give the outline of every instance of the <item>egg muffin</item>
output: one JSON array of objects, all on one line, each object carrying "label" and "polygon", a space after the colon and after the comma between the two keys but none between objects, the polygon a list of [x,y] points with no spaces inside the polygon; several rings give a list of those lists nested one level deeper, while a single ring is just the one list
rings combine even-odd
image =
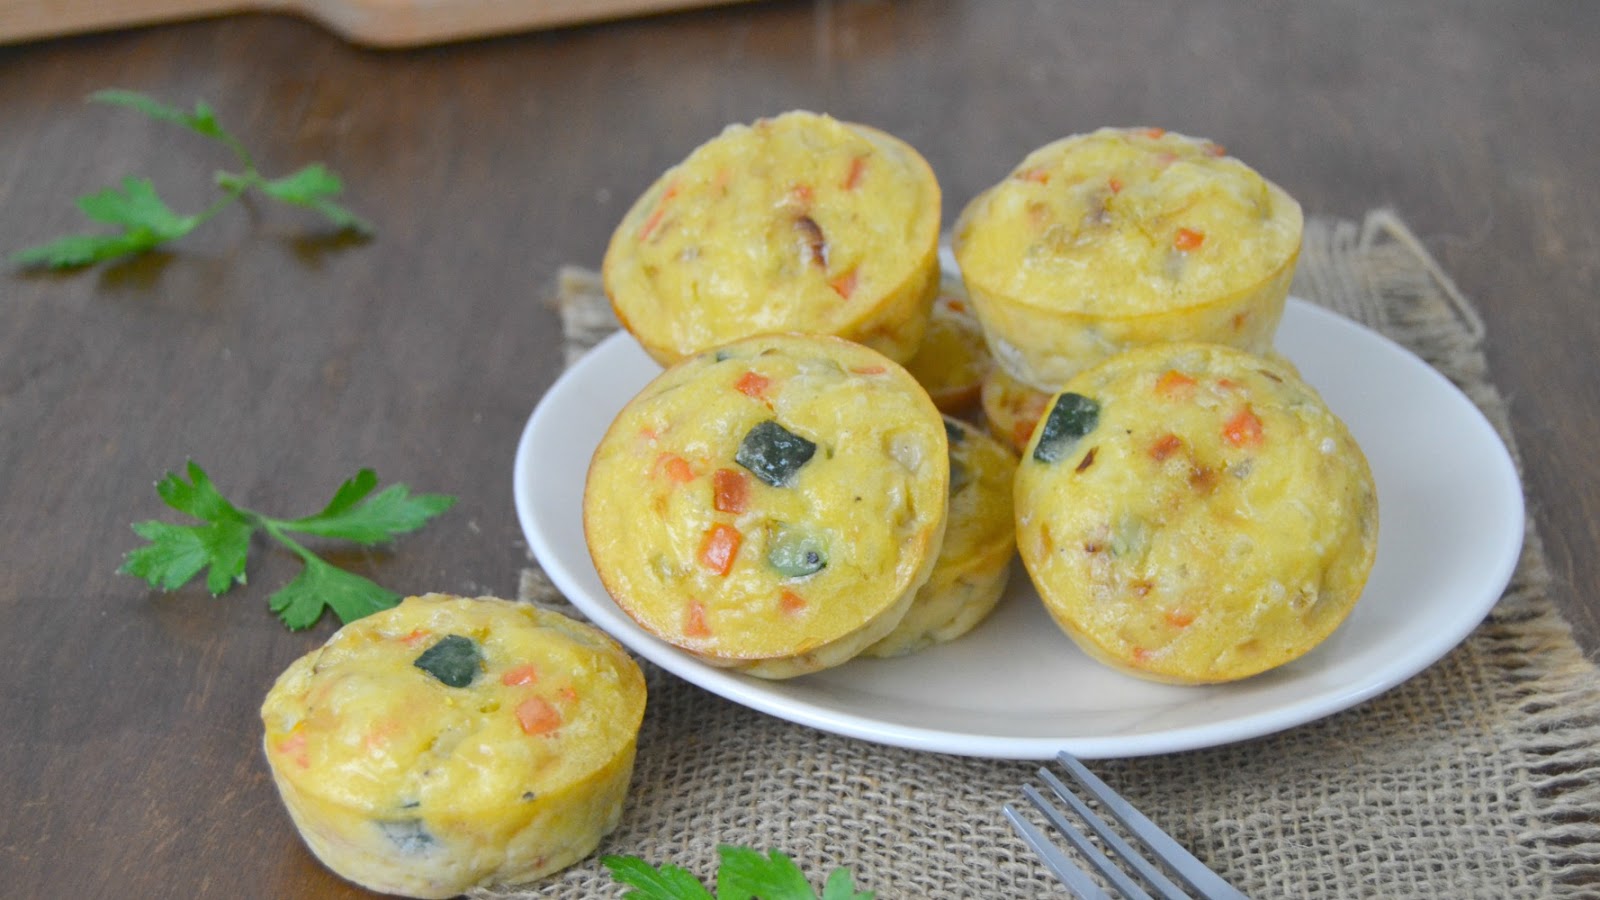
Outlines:
[{"label": "egg muffin", "polygon": [[1006,448],[966,422],[946,417],[950,478],[948,518],[944,540],[930,577],[914,597],[910,608],[895,629],[864,651],[864,656],[896,657],[959,638],[980,623],[996,606],[1007,583],[1016,546],[1012,496],[1016,459]]},{"label": "egg muffin", "polygon": [[996,361],[1018,380],[1053,394],[1070,376],[1118,351],[1157,341],[1207,341],[1261,353],[1268,349],[1280,319],[1301,244],[1302,212],[1292,197],[1211,142],[1155,129],[1105,129],[1056,141],[1029,154],[1006,179],[980,194],[962,212],[955,228],[954,251]]},{"label": "egg muffin", "polygon": [[1232,348],[1203,344],[1173,344],[1130,350],[1082,373],[1066,384],[1030,442],[1017,474],[1015,502],[1020,554],[1046,606],[1059,625],[1092,657],[1133,675],[1175,683],[1223,682],[1244,678],[1292,661],[1328,637],[1355,606],[1374,562],[1378,531],[1377,497],[1368,462],[1345,426],[1289,367]]},{"label": "egg muffin", "polygon": [[1011,376],[1003,368],[995,367],[986,375],[981,387],[981,404],[990,433],[1018,453],[1024,450],[1037,424],[1052,400],[1052,394],[1035,389]]},{"label": "egg muffin", "polygon": [[926,161],[908,144],[874,128],[798,111],[728,128],[658,178],[631,207],[612,236],[602,266],[603,284],[619,320],[663,366],[724,342],[761,333],[796,332],[831,334],[867,344],[900,363],[910,358],[921,341],[939,280],[940,189]]},{"label": "egg muffin", "polygon": [[376,891],[430,899],[454,896],[474,886],[514,884],[536,879],[582,860],[618,823],[631,775],[647,692],[639,666],[604,633],[557,613],[505,600],[427,594],[343,626],[325,645],[296,660],[276,681],[262,705],[265,753],[284,804],[308,846],[334,873]]},{"label": "egg muffin", "polygon": [[928,392],[936,405],[945,413],[959,414],[971,407],[979,398],[984,379],[993,367],[980,324],[971,310],[965,290],[957,276],[944,276],[933,306],[924,338],[916,353],[906,364],[906,368]]},{"label": "egg muffin", "polygon": [[871,349],[837,338],[813,335],[767,335],[739,341],[691,358],[663,372],[621,411],[593,455],[584,492],[584,524],[588,547],[601,580],[620,608],[649,632],[707,662],[768,678],[792,677],[845,662],[897,626],[935,563],[945,528],[950,467],[944,423],[929,398],[904,369]]}]

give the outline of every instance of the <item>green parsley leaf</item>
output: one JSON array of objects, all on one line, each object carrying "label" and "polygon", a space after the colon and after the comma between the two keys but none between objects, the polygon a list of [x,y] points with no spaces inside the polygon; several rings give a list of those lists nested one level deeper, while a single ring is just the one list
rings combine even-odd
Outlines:
[{"label": "green parsley leaf", "polygon": [[401,597],[365,578],[331,566],[291,537],[294,533],[351,540],[365,547],[417,529],[453,505],[456,498],[442,495],[411,495],[408,487],[397,483],[371,497],[378,478],[369,468],[343,483],[320,514],[295,520],[276,519],[235,505],[222,496],[201,466],[191,461],[186,465],[187,478],[170,472],[157,484],[157,493],[168,506],[202,521],[199,525],[179,525],[155,521],[134,523],[133,531],[149,543],[128,552],[119,571],[140,578],[161,590],[175,590],[209,567],[206,584],[213,595],[224,593],[235,584],[244,584],[249,543],[256,532],[264,532],[302,559],[304,567],[294,579],[269,597],[269,605],[290,629],[310,628],[329,607],[345,623],[395,605]]},{"label": "green parsley leaf", "polygon": [[120,89],[107,89],[92,93],[89,97],[91,101],[134,109],[154,120],[179,125],[204,136],[216,139],[229,140],[233,139],[217,121],[211,108],[203,102],[197,102],[191,114],[139,93]]},{"label": "green parsley leaf", "polygon": [[185,216],[175,212],[160,198],[150,179],[125,177],[119,187],[111,187],[78,198],[77,205],[90,220],[120,227],[117,233],[66,236],[13,254],[12,263],[25,267],[76,268],[145,252],[184,236],[253,189],[289,204],[315,210],[338,228],[369,236],[374,230],[369,223],[333,200],[344,188],[338,176],[317,162],[286,176],[269,180],[259,172],[251,155],[236,137],[223,128],[208,105],[199,101],[190,113],[133,91],[103,90],[90,95],[89,100],[135,110],[154,120],[174,124],[227,146],[239,162],[241,172],[218,172],[214,180],[224,194],[200,213]]},{"label": "green parsley leaf", "polygon": [[300,574],[269,597],[269,606],[292,631],[311,627],[319,620],[326,608],[331,608],[342,623],[348,623],[396,605],[401,598],[399,594],[388,590],[361,576],[339,569],[308,553],[302,557],[305,565]]},{"label": "green parsley leaf", "polygon": [[243,583],[246,557],[253,527],[241,521],[225,520],[211,524],[195,526],[184,526],[155,521],[135,523],[132,530],[151,543],[127,553],[121,571],[144,579],[154,586],[174,591],[208,566],[207,587],[213,595],[224,593],[235,583]]},{"label": "green parsley leaf", "polygon": [[11,258],[16,265],[31,268],[74,268],[93,264],[100,261],[139,254],[155,248],[161,242],[152,232],[110,235],[71,235],[15,253]]},{"label": "green parsley leaf", "polygon": [[800,870],[788,856],[776,850],[765,856],[753,849],[725,845],[718,848],[722,863],[717,876],[718,900],[816,900],[816,896]]},{"label": "green parsley leaf", "polygon": [[370,223],[333,201],[343,190],[342,180],[320,163],[313,163],[290,175],[262,182],[258,185],[262,192],[281,201],[315,210],[341,229],[346,229],[365,235],[373,233],[374,229]]},{"label": "green parsley leaf", "polygon": [[188,234],[200,222],[197,216],[181,216],[172,211],[160,197],[149,179],[126,177],[120,189],[113,187],[79,198],[77,204],[82,212],[91,219],[99,222],[123,226],[130,231],[145,230],[159,240],[168,240]]},{"label": "green parsley leaf", "polygon": [[168,506],[198,518],[212,521],[227,518],[244,521],[247,517],[225,499],[217,490],[207,474],[198,464],[190,460],[185,468],[190,480],[186,483],[182,477],[170,472],[156,485],[158,494]]},{"label": "green parsley leaf", "polygon": [[372,545],[418,529],[430,519],[449,509],[455,502],[453,497],[426,494],[411,496],[407,485],[394,485],[366,500],[378,481],[371,469],[363,469],[354,478],[344,482],[324,510],[316,515],[283,523],[286,529],[299,533],[350,540],[365,545]]},{"label": "green parsley leaf", "polygon": [[657,868],[633,856],[608,855],[601,858],[601,862],[611,871],[615,880],[634,889],[623,894],[623,900],[715,900],[699,881],[684,869],[668,864]]},{"label": "green parsley leaf", "polygon": [[[803,874],[790,857],[774,849],[767,856],[749,848],[723,845],[718,848],[720,860],[715,898],[688,872],[671,865],[656,868],[633,856],[606,856],[601,860],[617,881],[635,888],[624,895],[624,900],[819,900]],[[853,879],[848,869],[841,867],[830,872],[821,900],[875,900],[871,892],[855,892]]]}]

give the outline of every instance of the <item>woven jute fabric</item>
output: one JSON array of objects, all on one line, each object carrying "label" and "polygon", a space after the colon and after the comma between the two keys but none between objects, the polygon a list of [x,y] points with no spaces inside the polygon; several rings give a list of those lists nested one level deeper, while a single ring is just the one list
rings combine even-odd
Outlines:
[{"label": "woven jute fabric", "polygon": [[[1251,897],[1479,898],[1600,897],[1600,671],[1586,660],[1547,595],[1550,576],[1538,534],[1529,527],[1521,561],[1505,594],[1484,623],[1458,648],[1408,682],[1349,711],[1268,737],[1182,754],[1093,762],[1090,768]],[[600,853],[630,854],[687,868],[709,882],[721,843],[783,849],[819,884],[829,869],[844,864],[880,898],[1025,898],[1067,896],[999,814],[1001,803],[1017,799],[1037,764],[958,757],[881,746],[792,724],[726,701],[646,663],[649,697],[631,792],[620,827],[602,843]],[[1482,409],[1515,453],[1504,401],[1491,381],[1483,353],[1484,329],[1474,310],[1396,216],[1380,210],[1359,221],[1310,220],[1294,292],[1388,335],[1440,370]],[[616,327],[592,272],[571,268],[562,273],[558,297],[571,361]],[[623,892],[595,856],[534,886],[481,893],[492,897],[620,897]],[[535,566],[522,579],[524,599],[559,605],[563,601]]]}]

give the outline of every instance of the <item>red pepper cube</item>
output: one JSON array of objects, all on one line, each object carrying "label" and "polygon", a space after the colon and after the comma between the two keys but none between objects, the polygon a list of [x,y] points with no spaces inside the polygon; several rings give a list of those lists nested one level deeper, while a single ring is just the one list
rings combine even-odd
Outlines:
[{"label": "red pepper cube", "polygon": [[856,269],[852,269],[828,281],[829,287],[843,299],[849,299],[857,288],[858,277]]},{"label": "red pepper cube", "polygon": [[744,512],[747,505],[749,493],[749,481],[743,473],[736,470],[723,468],[716,471],[713,475],[713,493],[714,507],[717,511],[736,514]]},{"label": "red pepper cube", "polygon": [[720,576],[725,576],[730,570],[742,540],[742,535],[735,527],[722,523],[715,523],[705,533],[698,552],[698,558],[701,564]]},{"label": "red pepper cube", "polygon": [[1166,460],[1183,447],[1183,441],[1173,433],[1167,433],[1157,440],[1149,449],[1149,454],[1155,461],[1160,462]]},{"label": "red pepper cube", "polygon": [[1223,428],[1223,436],[1228,443],[1236,447],[1244,448],[1261,446],[1263,439],[1263,425],[1260,419],[1247,407],[1234,415],[1225,422]]},{"label": "red pepper cube", "polygon": [[538,682],[538,670],[533,664],[522,664],[506,671],[501,678],[501,684],[509,686],[532,684]]},{"label": "red pepper cube", "polygon": [[1174,248],[1180,251],[1187,252],[1198,249],[1204,243],[1205,235],[1201,232],[1186,228],[1180,227],[1177,231],[1174,238]]},{"label": "red pepper cube", "polygon": [[1171,399],[1179,399],[1192,396],[1197,383],[1194,379],[1186,374],[1176,370],[1168,370],[1156,379],[1155,391],[1164,397]]},{"label": "red pepper cube", "polygon": [[516,707],[515,714],[521,728],[527,735],[539,735],[551,733],[562,725],[562,718],[559,711],[542,697],[534,696],[526,699]]},{"label": "red pepper cube", "polygon": [[700,638],[709,637],[711,632],[706,619],[706,611],[704,605],[696,600],[692,600],[686,605],[683,629],[683,634],[687,637]]},{"label": "red pepper cube", "polygon": [[734,385],[735,389],[746,396],[759,399],[770,385],[770,379],[754,371],[746,370],[736,381]]}]

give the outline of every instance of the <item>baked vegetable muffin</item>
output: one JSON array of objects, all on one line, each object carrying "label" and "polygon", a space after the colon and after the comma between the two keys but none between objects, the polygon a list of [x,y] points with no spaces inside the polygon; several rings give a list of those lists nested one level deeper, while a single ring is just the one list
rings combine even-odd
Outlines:
[{"label": "baked vegetable muffin", "polygon": [[987,374],[981,388],[981,405],[991,434],[1019,453],[1024,450],[1037,424],[1053,398],[1053,394],[1035,389],[1011,376],[997,365]]},{"label": "baked vegetable muffin", "polygon": [[912,147],[880,131],[809,112],[791,112],[746,126],[732,125],[661,176],[634,204],[612,236],[602,266],[603,283],[619,320],[663,366],[724,342],[761,333],[796,332],[833,334],[864,343],[903,363],[919,346],[939,280],[937,252],[941,193],[930,167]]},{"label": "baked vegetable muffin", "polygon": [[618,822],[630,779],[647,690],[640,669],[620,647],[598,630],[553,612],[502,600],[428,594],[346,625],[323,646],[293,662],[270,689],[262,708],[265,753],[282,799],[304,840],[321,861],[338,874],[375,891],[428,898],[452,897],[474,886],[527,882],[570,865],[591,853]]},{"label": "baked vegetable muffin", "polygon": [[1153,129],[1104,129],[1054,142],[1029,154],[1008,178],[979,195],[964,209],[955,228],[954,251],[996,361],[1016,379],[1053,394],[1070,376],[1120,350],[1158,341],[1209,341],[1265,353],[1280,319],[1301,243],[1302,213],[1292,197],[1211,142]]},{"label": "baked vegetable muffin", "polygon": [[619,607],[653,634],[709,663],[772,679],[795,676],[845,662],[898,625],[934,565],[945,530],[949,466],[944,422],[928,397],[904,369],[864,346],[827,336],[767,335],[733,343],[682,362],[653,381],[618,415],[592,457],[584,497],[585,535],[597,572]]},{"label": "baked vegetable muffin", "polygon": [[944,541],[931,574],[913,600],[910,608],[895,629],[864,651],[867,656],[891,657],[909,654],[935,644],[954,640],[974,628],[995,608],[1007,583],[1016,546],[1012,494],[1017,460],[1007,449],[970,424],[948,417],[944,419],[949,448],[950,483],[948,517]]},{"label": "baked vegetable muffin", "polygon": [[927,391],[940,411],[959,415],[978,401],[984,378],[994,368],[980,324],[970,307],[964,287],[957,276],[944,276],[933,306],[924,338],[916,353],[906,364],[906,368]]},{"label": "baked vegetable muffin", "polygon": [[1379,527],[1375,487],[1366,459],[1344,425],[1290,369],[1267,360],[1216,344],[1153,345],[1117,356],[1069,381],[1030,442],[1016,478],[1016,513],[1020,554],[1050,614],[1089,655],[1136,676],[1178,683],[1224,682],[1253,675],[1298,658],[1330,635],[1356,604],[1373,564]]}]

